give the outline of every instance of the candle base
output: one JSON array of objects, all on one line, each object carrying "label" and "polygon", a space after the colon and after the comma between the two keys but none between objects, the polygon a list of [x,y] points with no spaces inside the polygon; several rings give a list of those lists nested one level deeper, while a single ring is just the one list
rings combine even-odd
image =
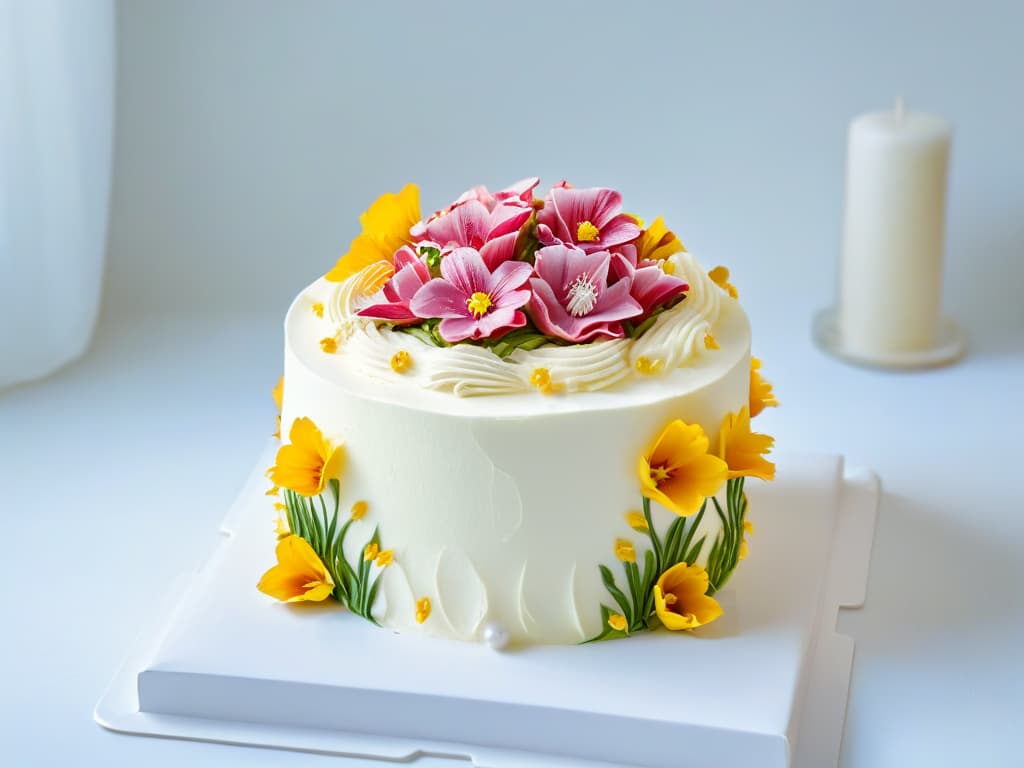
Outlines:
[{"label": "candle base", "polygon": [[875,368],[908,370],[913,369],[941,367],[955,362],[963,356],[967,345],[966,336],[954,320],[945,316],[940,321],[935,344],[928,349],[905,352],[850,350],[843,345],[839,330],[835,308],[829,308],[816,313],[812,325],[813,340],[821,350],[848,363]]}]

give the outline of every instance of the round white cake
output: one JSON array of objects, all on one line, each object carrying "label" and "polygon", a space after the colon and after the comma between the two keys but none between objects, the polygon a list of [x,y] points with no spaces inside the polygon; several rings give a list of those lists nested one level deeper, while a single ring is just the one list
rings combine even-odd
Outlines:
[{"label": "round white cake", "polygon": [[772,479],[771,438],[751,431],[750,418],[776,402],[752,357],[750,328],[724,267],[706,272],[659,218],[649,225],[623,211],[615,190],[554,185],[543,200],[533,198],[534,178],[495,193],[478,186],[429,218],[421,219],[415,186],[380,198],[361,218],[363,231],[332,271],[300,293],[286,315],[280,450],[269,473],[279,517],[277,563],[260,579],[259,590],[286,603],[334,599],[358,616],[399,631],[504,646],[509,643],[567,644],[619,638],[647,629],[693,630],[716,619],[723,611],[714,598],[746,554],[746,477]]}]

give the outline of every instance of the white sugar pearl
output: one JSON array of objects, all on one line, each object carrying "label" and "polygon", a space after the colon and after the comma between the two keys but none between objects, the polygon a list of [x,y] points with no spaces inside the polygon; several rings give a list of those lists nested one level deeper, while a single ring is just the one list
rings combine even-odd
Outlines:
[{"label": "white sugar pearl", "polygon": [[484,643],[494,650],[501,650],[508,645],[510,638],[508,632],[501,626],[495,622],[489,622],[483,627],[482,634],[482,638]]}]

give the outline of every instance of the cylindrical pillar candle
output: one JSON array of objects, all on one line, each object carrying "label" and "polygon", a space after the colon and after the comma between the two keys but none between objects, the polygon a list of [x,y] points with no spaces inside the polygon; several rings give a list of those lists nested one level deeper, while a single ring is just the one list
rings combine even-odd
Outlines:
[{"label": "cylindrical pillar candle", "polygon": [[847,352],[864,357],[918,352],[930,349],[936,344],[940,314],[944,241],[946,186],[951,137],[950,125],[940,117],[905,111],[900,100],[893,111],[866,114],[853,119],[849,129],[846,169],[845,207],[838,305],[838,332],[840,343]]}]

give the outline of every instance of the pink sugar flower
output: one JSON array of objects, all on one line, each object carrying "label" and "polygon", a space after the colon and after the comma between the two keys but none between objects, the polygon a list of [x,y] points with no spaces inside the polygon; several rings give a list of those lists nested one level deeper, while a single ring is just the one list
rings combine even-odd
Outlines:
[{"label": "pink sugar flower", "polygon": [[437,330],[446,341],[453,343],[469,339],[477,340],[498,337],[511,330],[525,325],[526,317],[519,308],[528,303],[531,293],[525,287],[533,269],[526,262],[506,261],[490,271],[478,250],[467,247],[459,247],[444,256],[440,264],[441,278],[435,278],[419,289],[410,304],[412,312],[422,318],[442,318]]},{"label": "pink sugar flower", "polygon": [[532,205],[533,191],[539,183],[539,178],[531,177],[519,181],[493,194],[489,192],[486,186],[478,186],[464,192],[446,212],[450,211],[459,205],[470,200],[476,200],[484,204],[489,211],[494,209],[497,204],[520,204],[528,207]]},{"label": "pink sugar flower", "polygon": [[[630,294],[642,307],[643,313],[636,321],[642,321],[655,310],[675,300],[689,290],[689,286],[685,281],[664,272],[659,261],[643,261],[636,267],[625,254],[615,254],[612,258],[612,273],[621,280],[630,280]],[[636,259],[634,251],[633,262]]]},{"label": "pink sugar flower", "polygon": [[385,320],[396,325],[405,325],[419,322],[424,319],[416,315],[410,308],[409,304],[413,297],[430,279],[429,269],[410,246],[402,246],[394,255],[394,263],[395,273],[384,286],[381,293],[384,301],[367,306],[358,312],[359,316]]},{"label": "pink sugar flower", "polygon": [[633,241],[641,234],[640,228],[632,217],[621,213],[621,195],[614,190],[603,188],[576,189],[563,185],[557,185],[551,189],[545,201],[545,207],[537,213],[537,235],[542,244],[549,245],[560,243],[573,244],[587,252],[606,251]]},{"label": "pink sugar flower", "polygon": [[609,286],[608,279],[611,255],[607,250],[589,253],[563,245],[553,245],[539,249],[535,256],[535,276],[530,282],[534,295],[529,307],[530,315],[541,332],[576,343],[591,340],[597,337],[618,338],[625,335],[620,321],[638,316],[643,311],[641,305],[630,294],[632,280],[627,275]]},{"label": "pink sugar flower", "polygon": [[499,203],[490,211],[482,201],[472,199],[457,205],[449,212],[427,221],[421,229],[414,228],[413,235],[437,243],[443,253],[462,247],[468,247],[479,251],[488,268],[492,270],[502,263],[514,257],[516,239],[520,228],[531,215],[533,208],[518,204],[518,197],[516,203]]}]

